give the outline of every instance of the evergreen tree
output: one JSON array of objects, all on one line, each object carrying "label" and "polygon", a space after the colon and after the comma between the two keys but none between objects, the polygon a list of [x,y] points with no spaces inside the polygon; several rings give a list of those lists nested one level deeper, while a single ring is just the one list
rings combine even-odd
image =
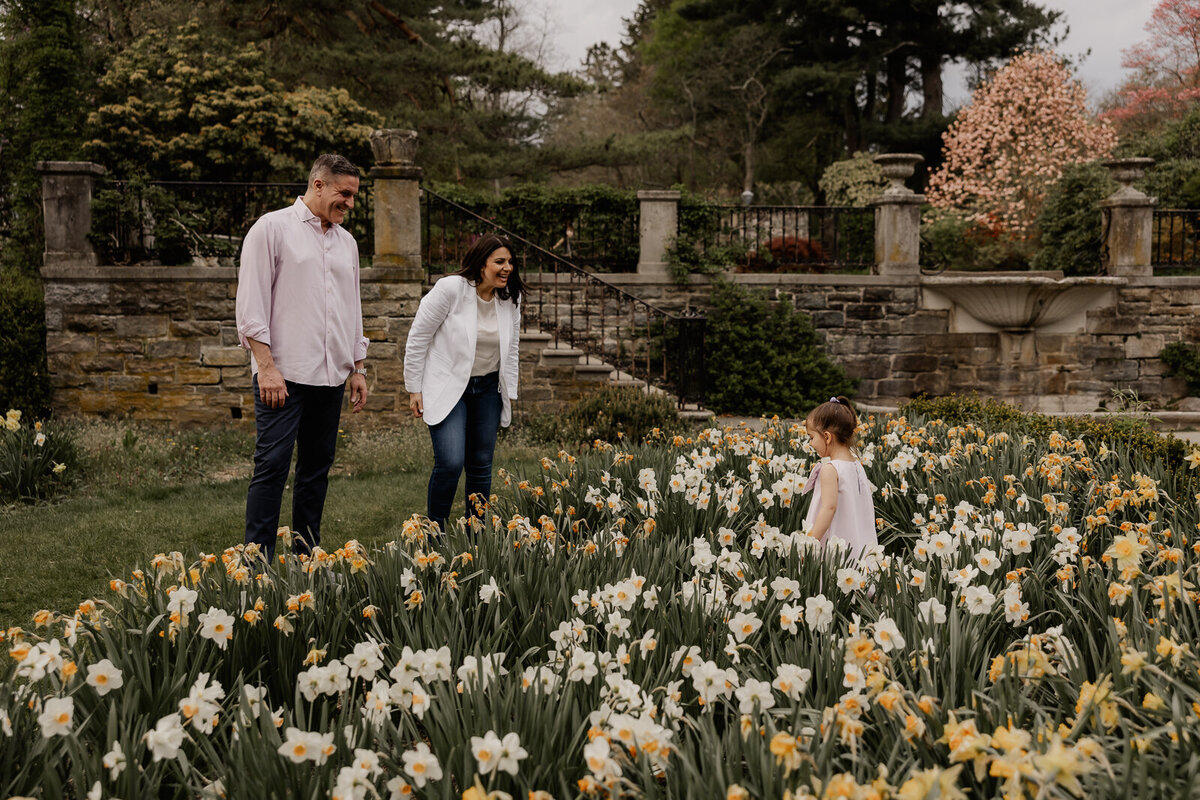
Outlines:
[{"label": "evergreen tree", "polygon": [[35,167],[38,160],[70,160],[77,156],[83,111],[82,78],[85,68],[85,49],[74,0],[9,0],[0,5],[0,91],[7,100],[8,112],[0,117],[0,201],[0,250],[4,266],[35,273],[41,264],[43,245],[40,177]]},{"label": "evergreen tree", "polygon": [[[676,125],[694,124],[696,140],[704,143],[709,158],[737,159],[744,167],[759,149],[757,174],[766,180],[800,176],[816,193],[822,169],[848,152],[872,148],[916,150],[936,160],[938,138],[949,121],[943,114],[942,70],[948,62],[966,62],[983,70],[1009,54],[1014,47],[1053,40],[1050,31],[1061,15],[1028,0],[974,0],[970,2],[859,0],[831,3],[820,0],[675,0],[656,14],[652,36],[644,51],[653,72],[657,100],[674,108]],[[768,30],[781,51],[753,76],[764,87],[762,106],[769,110],[753,139],[761,143],[749,151],[744,147],[747,137],[729,131],[730,105],[745,82],[739,74],[755,65],[743,52],[746,31]],[[715,64],[737,64],[724,81]]]}]

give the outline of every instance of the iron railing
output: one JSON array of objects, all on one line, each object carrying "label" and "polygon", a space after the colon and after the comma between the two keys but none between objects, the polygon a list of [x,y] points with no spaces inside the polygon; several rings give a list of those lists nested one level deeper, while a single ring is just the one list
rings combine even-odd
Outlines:
[{"label": "iron railing", "polygon": [[475,216],[470,219],[456,213],[447,213],[446,207],[434,205],[431,213],[423,214],[423,229],[426,241],[434,240],[448,247],[454,242],[476,234],[475,217],[482,219],[498,228],[521,231],[525,239],[537,242],[545,249],[590,272],[618,273],[635,271],[639,259],[638,208],[635,200],[625,205],[611,200],[596,207],[583,202],[523,203],[519,198],[511,205],[470,203],[444,198]]},{"label": "iron railing", "polygon": [[874,262],[874,209],[834,206],[787,206],[687,205],[680,206],[679,217],[680,243],[695,247],[701,256],[715,257],[735,264],[739,270],[757,272],[866,272]]},{"label": "iron railing", "polygon": [[1156,209],[1153,214],[1152,237],[1152,263],[1156,274],[1193,273],[1200,271],[1200,210]]},{"label": "iron railing", "polygon": [[[192,264],[235,265],[244,235],[262,214],[290,205],[307,189],[304,183],[173,181],[114,181],[99,186],[94,206],[91,240],[107,263],[122,264],[155,263],[173,265]],[[369,184],[363,181],[353,209],[347,214],[345,226],[356,238],[361,256],[369,260],[374,250],[373,221]]]},{"label": "iron railing", "polygon": [[514,243],[519,273],[531,291],[523,303],[523,323],[527,331],[539,330],[550,335],[553,347],[569,346],[582,352],[582,364],[597,366],[602,374],[606,365],[617,371],[617,380],[639,380],[675,394],[679,404],[702,403],[704,390],[704,317],[674,313],[635,296],[585,270],[557,254],[499,226],[468,209],[426,188],[422,189],[422,212],[425,235],[422,240],[422,259],[431,274],[457,271],[467,249],[485,232],[497,232]]}]

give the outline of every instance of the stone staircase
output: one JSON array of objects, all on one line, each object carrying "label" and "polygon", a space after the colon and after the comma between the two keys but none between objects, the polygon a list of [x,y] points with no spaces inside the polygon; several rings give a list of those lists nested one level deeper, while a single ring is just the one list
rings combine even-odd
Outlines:
[{"label": "stone staircase", "polygon": [[[535,405],[541,409],[554,408],[560,410],[600,386],[632,387],[642,389],[648,393],[668,397],[678,406],[678,399],[669,392],[631,375],[593,357],[589,359],[582,350],[572,347],[561,341],[556,345],[551,334],[535,331],[522,331],[520,345],[521,385],[516,410]],[[714,414],[695,403],[678,408],[681,419],[701,421],[711,418]]]}]

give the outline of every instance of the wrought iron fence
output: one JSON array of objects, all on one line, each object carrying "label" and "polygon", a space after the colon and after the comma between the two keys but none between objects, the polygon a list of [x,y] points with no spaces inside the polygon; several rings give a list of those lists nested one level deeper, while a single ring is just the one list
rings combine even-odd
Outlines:
[{"label": "wrought iron fence", "polygon": [[834,206],[759,206],[687,204],[679,207],[679,245],[693,247],[701,257],[717,258],[737,265],[738,270],[753,272],[866,272],[874,261],[874,209]]},{"label": "wrought iron fence", "polygon": [[426,188],[421,191],[425,235],[422,240],[422,258],[432,274],[458,270],[464,253],[483,232],[498,232],[514,242],[516,262],[531,291],[523,304],[525,329],[549,333],[554,347],[565,345],[582,351],[584,364],[607,364],[616,370],[618,379],[637,379],[674,393],[681,404],[702,403],[704,388],[704,318],[673,313],[637,297],[587,271],[554,252],[504,228],[466,208]]},{"label": "wrought iron fence", "polygon": [[[114,179],[101,186],[96,193],[91,238],[102,258],[111,264],[185,264],[234,265],[245,233],[262,214],[291,205],[306,189],[305,183],[124,181]],[[363,183],[343,226],[355,236],[362,256],[369,260],[374,251],[373,222],[369,184]]]},{"label": "wrought iron fence", "polygon": [[[495,199],[445,197],[450,201],[501,228],[518,231],[526,238],[576,265],[593,272],[630,272],[636,270],[639,252],[638,229],[638,205],[635,194],[606,191],[590,199],[575,200],[534,192],[512,190]],[[457,234],[445,227],[462,222],[457,216],[426,221],[425,231],[452,238]]]},{"label": "wrought iron fence", "polygon": [[1152,262],[1156,274],[1174,274],[1200,272],[1200,210],[1156,209],[1153,216],[1152,235]]}]

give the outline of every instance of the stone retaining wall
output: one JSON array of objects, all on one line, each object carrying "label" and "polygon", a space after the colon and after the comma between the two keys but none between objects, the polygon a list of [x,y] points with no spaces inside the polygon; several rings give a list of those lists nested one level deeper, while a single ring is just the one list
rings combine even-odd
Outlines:
[{"label": "stone retaining wall", "polygon": [[[924,307],[920,282],[881,276],[739,275],[735,279],[810,314],[833,358],[859,380],[859,401],[890,405],[917,394],[980,393],[1046,411],[1092,411],[1116,389],[1129,389],[1158,408],[1169,407],[1188,393],[1182,380],[1166,377],[1158,354],[1167,342],[1200,340],[1200,278],[1133,278],[1117,289],[1115,306],[1087,314],[1085,329],[1076,333],[953,332],[949,311]],[[121,416],[183,424],[209,424],[253,417],[248,353],[239,347],[234,322],[235,270],[226,267],[45,267],[49,365],[55,390],[54,405],[59,412]],[[407,416],[407,395],[403,387],[403,344],[420,298],[421,285],[398,277],[394,270],[364,267],[361,282],[366,336],[371,340],[368,358],[371,417],[387,421]],[[558,412],[566,403],[594,387],[602,377],[539,356],[546,340],[532,335],[522,350],[522,397],[516,413]],[[709,296],[708,280],[698,277],[682,288],[648,276],[609,276],[629,292],[668,309],[706,308]]]},{"label": "stone retaining wall", "polygon": [[[217,424],[255,416],[248,352],[240,347],[235,325],[236,269],[217,267],[44,267],[48,358],[54,392],[53,404],[57,413],[124,417],[182,425]],[[370,420],[387,422],[411,419],[403,383],[404,343],[422,293],[422,284],[408,280],[400,268],[363,267],[360,280],[365,334],[370,341],[367,364],[370,393],[367,406]],[[542,350],[551,343],[549,335],[531,334],[521,348],[521,398],[513,412],[519,414],[555,413],[596,385],[592,375],[563,361],[542,360]]]},{"label": "stone retaining wall", "polygon": [[[1200,277],[1132,277],[1117,289],[1113,307],[1088,312],[1083,330],[1071,333],[954,332],[949,311],[924,307],[920,280],[878,276],[738,275],[735,280],[810,314],[832,357],[859,381],[858,400],[874,404],[896,404],[916,394],[978,393],[1048,412],[1092,411],[1116,389],[1131,390],[1158,409],[1169,407],[1188,394],[1184,380],[1167,377],[1158,353],[1171,341],[1200,341]],[[694,276],[685,288],[636,276],[613,277],[624,289],[671,310],[706,309],[709,297],[708,280]]]},{"label": "stone retaining wall", "polygon": [[[237,270],[230,268],[189,267],[72,267],[44,267],[48,357],[57,412],[120,416],[179,424],[208,424],[254,417],[248,352],[240,347],[234,321]],[[407,409],[407,396],[400,397],[396,387],[402,387],[402,346],[419,300],[420,284],[396,280],[387,268],[364,268],[361,281],[365,333],[372,341],[369,349],[373,390],[367,409],[387,417]]]}]

